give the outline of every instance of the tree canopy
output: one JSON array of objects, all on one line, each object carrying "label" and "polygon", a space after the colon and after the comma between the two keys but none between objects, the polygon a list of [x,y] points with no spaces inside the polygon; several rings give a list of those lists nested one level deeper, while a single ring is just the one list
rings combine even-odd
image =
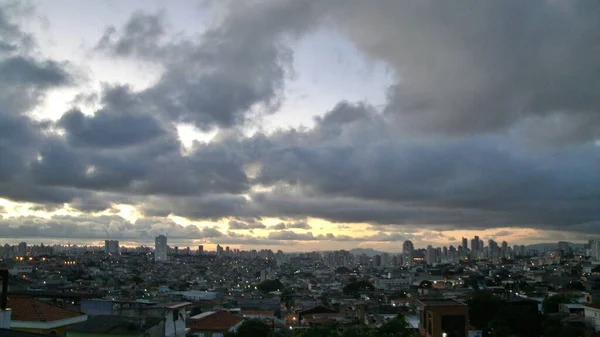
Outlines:
[{"label": "tree canopy", "polygon": [[575,299],[574,295],[566,294],[556,294],[545,299],[542,303],[543,312],[546,314],[558,313],[560,304],[567,303],[574,303]]},{"label": "tree canopy", "polygon": [[267,280],[263,282],[260,283],[257,287],[257,289],[263,292],[265,292],[278,291],[283,290],[284,286],[279,279],[274,279],[276,280]]},{"label": "tree canopy", "polygon": [[344,294],[353,295],[359,294],[362,292],[372,291],[376,288],[370,282],[363,280],[359,280],[361,281],[352,282],[343,287],[343,292]]}]

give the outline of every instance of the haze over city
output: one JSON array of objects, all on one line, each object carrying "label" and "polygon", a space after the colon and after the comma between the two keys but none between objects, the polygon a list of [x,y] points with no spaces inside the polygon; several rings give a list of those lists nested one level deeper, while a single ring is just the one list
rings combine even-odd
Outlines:
[{"label": "haze over city", "polygon": [[418,248],[459,245],[462,237],[521,245],[563,241],[583,243],[600,235],[600,23],[600,1],[479,1],[475,2],[294,0],[262,1],[0,1],[0,236],[5,243],[103,245],[105,240],[118,240],[121,246],[153,245],[157,235],[167,235],[170,245],[199,247],[214,251],[217,244],[243,250],[268,249],[290,252],[366,248],[399,253],[408,239]]}]

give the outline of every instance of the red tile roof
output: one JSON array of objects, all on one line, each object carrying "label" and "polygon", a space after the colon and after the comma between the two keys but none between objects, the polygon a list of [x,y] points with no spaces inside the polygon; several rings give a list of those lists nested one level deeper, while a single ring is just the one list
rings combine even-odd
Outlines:
[{"label": "red tile roof", "polygon": [[239,323],[244,320],[242,317],[234,315],[228,312],[224,311],[219,311],[193,322],[189,326],[190,330],[195,331],[227,331]]},{"label": "red tile roof", "polygon": [[8,300],[8,307],[11,308],[13,321],[44,322],[49,322],[81,316],[83,314],[79,312],[66,309],[40,300],[26,296],[19,296],[9,295]]}]

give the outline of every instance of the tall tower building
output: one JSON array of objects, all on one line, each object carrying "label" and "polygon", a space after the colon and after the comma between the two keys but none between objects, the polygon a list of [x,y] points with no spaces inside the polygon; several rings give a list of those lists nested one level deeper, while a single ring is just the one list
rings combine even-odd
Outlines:
[{"label": "tall tower building", "polygon": [[18,256],[23,256],[27,255],[27,244],[26,242],[22,242],[18,244],[17,253],[18,251]]},{"label": "tall tower building", "polygon": [[600,239],[593,239],[588,241],[591,249],[591,258],[596,261],[600,260]]},{"label": "tall tower building", "polygon": [[436,250],[430,245],[428,245],[427,248],[426,257],[426,261],[428,265],[433,265],[435,262],[436,264]]},{"label": "tall tower building", "polygon": [[508,249],[508,243],[505,241],[503,241],[501,247],[501,257],[504,258],[509,258]]},{"label": "tall tower building", "polygon": [[168,252],[167,241],[167,237],[163,235],[160,235],[155,238],[155,261],[167,261],[168,257],[167,252]]},{"label": "tall tower building", "polygon": [[403,256],[404,266],[412,266],[413,264],[413,257],[414,247],[413,243],[409,240],[406,240],[403,244]]},{"label": "tall tower building", "polygon": [[121,254],[120,253],[119,241],[115,240],[105,240],[105,246],[104,250],[106,254],[117,255]]},{"label": "tall tower building", "polygon": [[203,245],[199,245],[198,248],[198,255],[203,255],[204,251],[204,249]]},{"label": "tall tower building", "polygon": [[468,239],[464,237],[462,237],[462,242],[461,247],[462,245],[462,250],[465,251],[468,249]]},{"label": "tall tower building", "polygon": [[471,241],[471,258],[473,259],[477,259],[478,257],[479,251],[480,241],[478,236],[475,236]]}]

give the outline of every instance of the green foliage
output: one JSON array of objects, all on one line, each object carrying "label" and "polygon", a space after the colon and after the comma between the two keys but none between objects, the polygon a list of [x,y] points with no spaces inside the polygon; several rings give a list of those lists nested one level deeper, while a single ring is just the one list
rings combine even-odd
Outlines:
[{"label": "green foliage", "polygon": [[369,328],[365,326],[353,326],[340,331],[339,326],[334,324],[327,326],[312,327],[307,329],[298,329],[294,331],[293,337],[416,337],[416,334],[412,330],[405,317],[399,314],[397,317],[385,323],[379,328]]},{"label": "green foliage", "polygon": [[565,303],[575,303],[575,296],[568,294],[556,294],[545,299],[542,303],[543,312],[546,314],[558,313],[560,304]]},{"label": "green foliage", "polygon": [[279,279],[274,279],[276,280],[267,280],[261,283],[257,286],[257,289],[263,292],[265,292],[278,291],[283,290],[284,286]]},{"label": "green foliage", "polygon": [[570,282],[563,288],[568,289],[581,291],[585,291],[586,289],[583,283],[579,281],[574,281],[576,282]]},{"label": "green foliage", "polygon": [[486,293],[476,293],[472,298],[467,301],[469,308],[469,316],[471,324],[479,328],[486,327],[492,320],[500,308],[505,302],[499,297]]},{"label": "green foliage", "polygon": [[408,337],[414,335],[412,330],[408,322],[405,317],[399,314],[397,317],[384,323],[379,329],[373,331],[369,337]]},{"label": "green foliage", "polygon": [[338,329],[338,325],[333,325],[318,326],[312,327],[305,329],[295,329],[293,333],[293,337],[341,337],[341,334]]},{"label": "green foliage", "polygon": [[545,316],[540,314],[529,305],[509,303],[498,297],[487,293],[476,293],[467,303],[469,306],[469,315],[471,324],[479,328],[487,328],[492,336],[507,336],[514,334],[521,336],[540,336],[543,330],[542,325]]},{"label": "green foliage", "polygon": [[230,332],[226,334],[226,337],[268,337],[273,336],[271,327],[267,326],[266,324],[259,320],[254,319],[250,319],[243,322],[238,328],[236,332]]},{"label": "green foliage", "polygon": [[341,266],[337,268],[335,272],[337,274],[345,274],[349,273],[349,269],[347,267]]},{"label": "green foliage", "polygon": [[135,275],[132,277],[132,281],[137,285],[138,285],[144,282],[144,279],[139,276]]},{"label": "green foliage", "polygon": [[375,289],[373,285],[370,282],[364,280],[353,282],[352,282],[343,287],[343,293],[349,295],[357,295],[361,293],[369,291],[373,291]]}]

